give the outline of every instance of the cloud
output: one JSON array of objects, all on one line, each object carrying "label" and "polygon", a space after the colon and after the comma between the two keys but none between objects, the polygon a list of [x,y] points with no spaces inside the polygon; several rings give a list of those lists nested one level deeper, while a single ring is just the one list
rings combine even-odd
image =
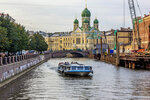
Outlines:
[{"label": "cloud", "polygon": [[[17,22],[23,24],[27,29],[34,30],[46,30],[50,32],[61,31],[70,31],[73,27],[73,21],[76,15],[80,21],[80,25],[81,23],[81,13],[82,11],[85,7],[85,1],[83,0],[0,0],[0,6],[1,12],[5,12],[10,14],[13,18],[15,18]],[[103,30],[108,30],[112,28],[118,28],[122,27],[123,23],[123,0],[88,0],[88,8],[91,12],[92,14],[91,21],[92,23],[96,15],[97,16],[100,22],[100,29]],[[138,0],[143,14],[145,13],[148,14],[150,6],[149,7],[150,1],[150,0]],[[126,1],[126,27],[127,27],[131,26],[131,22],[130,15],[128,7],[128,4],[127,0]],[[136,6],[136,10],[138,11],[138,8]],[[138,13],[140,16],[139,11]]]}]

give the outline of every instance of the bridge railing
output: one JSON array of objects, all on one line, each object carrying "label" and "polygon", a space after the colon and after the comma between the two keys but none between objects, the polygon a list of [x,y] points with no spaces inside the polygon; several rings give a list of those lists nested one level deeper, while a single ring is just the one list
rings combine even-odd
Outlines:
[{"label": "bridge railing", "polygon": [[4,57],[0,57],[0,66],[9,64],[17,62],[28,59],[33,58],[39,56],[39,54],[29,54],[31,55],[27,54],[26,55],[22,55],[12,56]]}]

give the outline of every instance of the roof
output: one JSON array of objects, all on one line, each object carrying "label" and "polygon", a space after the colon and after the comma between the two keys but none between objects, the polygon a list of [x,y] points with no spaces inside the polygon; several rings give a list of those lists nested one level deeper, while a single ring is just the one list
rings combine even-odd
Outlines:
[{"label": "roof", "polygon": [[90,22],[86,19],[85,18],[83,22],[85,23],[89,23]]},{"label": "roof", "polygon": [[95,19],[94,22],[94,24],[98,24],[99,23],[98,19]]},{"label": "roof", "polygon": [[79,22],[76,18],[74,21],[74,24],[78,24]]},{"label": "roof", "polygon": [[91,15],[91,13],[86,7],[82,12],[81,16],[84,17],[90,17]]}]

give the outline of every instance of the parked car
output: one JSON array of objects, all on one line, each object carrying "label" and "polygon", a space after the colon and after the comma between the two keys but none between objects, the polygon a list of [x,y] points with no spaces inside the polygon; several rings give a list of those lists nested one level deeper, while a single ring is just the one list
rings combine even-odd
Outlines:
[{"label": "parked car", "polygon": [[136,50],[131,50],[131,53],[136,53],[138,51]]}]

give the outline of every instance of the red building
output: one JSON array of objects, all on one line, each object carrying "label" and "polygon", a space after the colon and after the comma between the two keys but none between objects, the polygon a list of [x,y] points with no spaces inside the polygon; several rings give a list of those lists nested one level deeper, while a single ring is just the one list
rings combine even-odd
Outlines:
[{"label": "red building", "polygon": [[[148,15],[144,15],[144,17],[139,19],[139,34],[141,41],[141,47],[145,49],[150,49],[150,14]],[[131,49],[137,50],[138,48],[137,42],[138,36],[137,32],[133,32],[133,43],[132,47],[134,47]],[[136,26],[135,24],[135,28],[136,30]]]}]

